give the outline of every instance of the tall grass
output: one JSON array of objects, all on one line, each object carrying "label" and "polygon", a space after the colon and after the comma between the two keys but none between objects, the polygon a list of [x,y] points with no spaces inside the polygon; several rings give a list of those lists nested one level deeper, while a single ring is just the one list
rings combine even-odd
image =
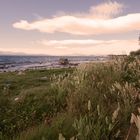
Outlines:
[{"label": "tall grass", "polygon": [[[81,65],[72,73],[63,73],[59,75],[51,77],[52,83],[48,86],[40,86],[33,89],[27,89],[23,90],[16,96],[20,99],[16,102],[14,107],[23,118],[22,119],[18,118],[16,119],[20,126],[16,128],[23,128],[18,132],[22,132],[16,139],[23,140],[37,140],[55,140],[61,139],[72,140],[118,140],[132,140],[139,139],[139,133],[140,128],[139,121],[140,94],[140,59],[136,57],[128,56],[127,58],[121,59],[116,60],[103,63],[92,63]],[[23,127],[25,123],[28,127]],[[26,130],[25,133],[21,131]],[[7,109],[6,105],[4,109]],[[29,118],[26,120],[25,118]]]}]

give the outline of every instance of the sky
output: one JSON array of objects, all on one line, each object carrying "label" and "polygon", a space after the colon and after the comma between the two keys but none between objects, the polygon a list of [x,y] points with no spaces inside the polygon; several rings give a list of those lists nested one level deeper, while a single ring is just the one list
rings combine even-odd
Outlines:
[{"label": "sky", "polygon": [[98,55],[121,54],[129,54],[130,51],[134,51],[140,48],[138,41],[138,37],[140,33],[140,0],[75,0],[0,0],[0,54],[17,54],[21,55],[25,54],[30,55]]}]

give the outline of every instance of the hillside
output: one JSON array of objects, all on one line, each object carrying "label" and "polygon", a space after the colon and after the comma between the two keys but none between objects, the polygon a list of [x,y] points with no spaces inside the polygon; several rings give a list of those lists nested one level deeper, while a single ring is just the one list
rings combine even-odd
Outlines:
[{"label": "hillside", "polygon": [[22,140],[76,140],[129,140],[133,140],[140,138],[139,130],[140,131],[139,123],[140,124],[140,76],[140,61],[138,57],[128,56],[123,59],[115,60],[104,63],[90,63],[78,66],[77,68],[71,69],[46,70],[32,71],[26,71],[22,73],[4,73],[0,74],[0,116],[0,135],[1,140],[11,139]]}]

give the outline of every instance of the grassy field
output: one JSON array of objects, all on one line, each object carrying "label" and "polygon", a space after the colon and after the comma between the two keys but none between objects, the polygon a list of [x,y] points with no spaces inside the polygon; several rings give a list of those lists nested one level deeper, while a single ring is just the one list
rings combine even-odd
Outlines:
[{"label": "grassy field", "polygon": [[26,71],[23,73],[0,73],[0,140],[11,140],[9,139],[17,140],[135,140],[140,138],[140,65],[140,59],[134,56],[129,56],[126,58],[103,63],[92,63],[81,65],[76,68],[49,70]]},{"label": "grassy field", "polygon": [[26,71],[21,73],[15,72],[4,73],[0,73],[0,133],[1,139],[6,139],[5,136],[8,137],[7,139],[11,138],[26,129],[37,125],[41,123],[47,117],[51,117],[55,115],[59,110],[60,112],[58,104],[56,106],[55,98],[57,93],[55,93],[57,89],[52,88],[52,83],[56,81],[58,79],[65,77],[67,73],[72,73],[74,69],[55,69],[53,70],[44,70]]}]

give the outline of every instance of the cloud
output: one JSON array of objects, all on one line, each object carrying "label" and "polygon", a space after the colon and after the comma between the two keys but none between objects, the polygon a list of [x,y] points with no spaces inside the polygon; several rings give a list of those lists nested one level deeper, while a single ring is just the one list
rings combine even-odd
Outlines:
[{"label": "cloud", "polygon": [[58,55],[71,55],[76,53],[79,52],[82,54],[80,55],[87,55],[100,54],[98,55],[117,54],[128,53],[133,50],[137,50],[139,48],[138,41],[136,40],[130,39],[132,40],[95,40],[90,39],[86,40],[44,40],[38,41],[38,44],[43,45],[45,49],[46,46],[46,50],[47,50],[51,51],[48,53],[54,54],[54,53]]},{"label": "cloud", "polygon": [[[90,7],[88,11],[87,12],[71,13],[60,12],[50,18],[35,19],[37,21],[29,22],[26,20],[20,20],[20,21],[13,24],[13,27],[19,29],[30,31],[32,30],[36,30],[43,33],[52,33],[61,32],[70,34],[75,35],[87,35],[116,34],[127,33],[133,31],[138,31],[140,28],[140,13],[134,13],[126,15],[122,15],[123,11],[123,9],[126,7],[122,4],[117,2],[113,2],[109,1],[109,2],[99,4],[99,5],[94,6]],[[127,53],[127,55],[130,51],[139,49],[138,43],[137,40],[130,39],[128,40],[95,40],[91,39],[83,40],[82,39],[76,40],[73,39],[69,40],[47,40],[43,39],[45,40],[38,41],[34,43],[34,47],[35,49],[31,51],[23,50],[23,51],[28,53],[31,52],[35,54],[41,53],[39,54],[60,55],[70,55],[77,54],[77,52],[82,55],[105,54],[118,54]]]},{"label": "cloud", "polygon": [[70,15],[76,17],[89,18],[100,19],[98,18],[104,19],[111,18],[118,15],[123,12],[123,10],[125,6],[121,3],[119,3],[115,1],[113,2],[110,1],[108,2],[105,3],[105,2],[95,6],[90,7],[89,11],[85,13],[73,13],[69,14],[71,13],[66,13],[62,11],[60,11],[55,15],[56,17],[59,16],[65,16]]},{"label": "cloud", "polygon": [[115,1],[113,2],[110,1],[110,2],[99,4],[101,5],[94,6],[90,8],[90,14],[89,15],[93,16],[91,17],[106,18],[110,18],[115,16],[119,14],[123,11],[124,5]]},{"label": "cloud", "polygon": [[57,17],[50,19],[46,19],[30,23],[29,23],[26,21],[22,20],[19,22],[13,24],[14,27],[19,29],[28,30],[37,30],[41,32],[52,33],[57,32],[61,32],[78,35],[87,35],[106,34],[119,33],[132,31],[139,30],[140,28],[140,13],[136,13],[134,14],[130,14],[125,16],[117,17],[119,18],[107,19],[101,19],[79,18],[71,16],[67,16]]},{"label": "cloud", "polygon": [[22,45],[25,43],[16,44],[11,46],[9,45],[7,46],[3,44],[0,49],[0,52],[5,52],[5,55],[8,52],[18,53],[19,52],[24,53],[30,55],[30,54],[34,54],[39,55],[39,54],[50,55],[101,55],[114,54],[118,54],[127,53],[127,55],[130,51],[134,51],[138,49],[139,49],[138,40],[131,39],[125,40],[99,40],[89,39],[85,40],[81,39],[77,40],[72,39],[70,40],[44,40],[46,39],[42,40],[31,42],[31,44],[26,45]]},{"label": "cloud", "polygon": [[37,30],[41,32],[48,33],[62,32],[77,35],[92,35],[107,34],[111,34],[127,32],[138,30],[140,29],[140,13],[136,13],[125,15],[126,16],[114,17],[114,16],[120,13],[122,10],[123,5],[116,2],[107,2],[109,3],[105,3],[95,6],[96,7],[91,7],[88,13],[75,14],[71,15],[54,16],[53,18],[38,20],[30,23],[26,20],[22,20],[13,24],[13,27],[18,29],[29,30]]},{"label": "cloud", "polygon": [[87,39],[89,40],[44,40],[40,41],[41,44],[46,45],[60,45],[62,46],[65,45],[63,46],[68,45],[93,45],[106,43],[109,41],[97,40]]}]

